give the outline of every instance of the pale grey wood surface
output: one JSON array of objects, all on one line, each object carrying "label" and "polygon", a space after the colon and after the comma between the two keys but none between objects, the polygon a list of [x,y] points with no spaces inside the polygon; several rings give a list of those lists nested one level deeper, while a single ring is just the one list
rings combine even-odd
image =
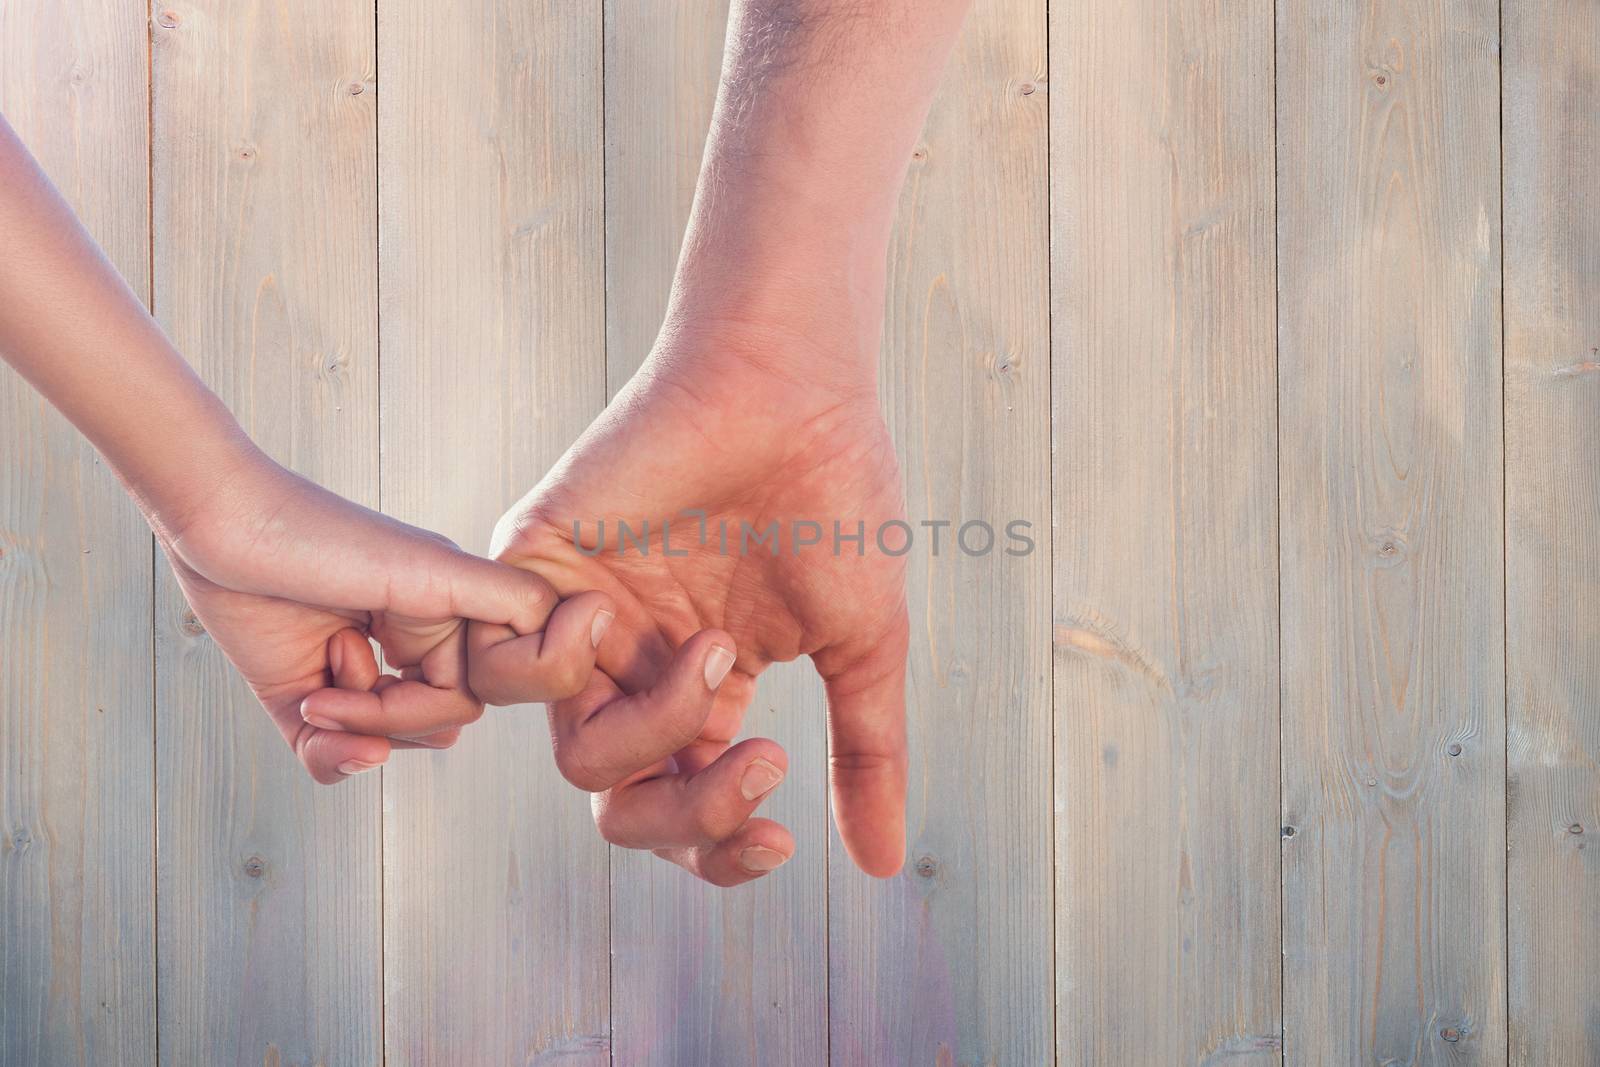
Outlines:
[{"label": "pale grey wood surface", "polygon": [[1280,1061],[1275,372],[1272,132],[1272,7],[1268,0],[1219,7],[1191,0],[1140,0],[1134,4],[1052,4],[1053,368],[1055,483],[1057,1050],[1062,1064],[1264,1064]]},{"label": "pale grey wood surface", "polygon": [[[605,848],[581,796],[554,773],[541,708],[495,710],[447,754],[399,752],[383,774],[315,788],[185,607],[131,504],[81,438],[8,371],[0,392],[0,1065],[157,1063],[174,1064],[1168,1064],[1583,1064],[1600,1057],[1599,831],[1600,567],[1600,317],[1600,14],[1590,0],[1397,0],[1386,5],[979,0],[912,163],[891,253],[882,394],[904,458],[912,519],[1032,520],[1032,556],[912,555],[910,864],[889,883],[856,872],[828,826],[821,689],[804,663],[765,678],[745,726],[787,746],[792,771],[767,808],[796,832],[796,859],[757,886],[716,892],[652,857]],[[182,349],[273,455],[336,490],[483,550],[495,517],[538,478],[643,359],[659,321],[716,88],[726,3],[292,0],[133,5],[0,0],[0,107]]]},{"label": "pale grey wood surface", "polygon": [[1373,6],[1321,1],[1278,6],[1277,75],[1281,513],[1283,822],[1295,832],[1284,844],[1285,1059],[1304,1064],[1492,1064],[1506,1061],[1505,864],[1498,10],[1487,0],[1413,0]]},{"label": "pale grey wood surface", "polygon": [[[910,168],[889,253],[889,290],[880,390],[903,463],[911,522],[947,520],[939,557],[921,547],[908,554],[911,640],[908,704],[911,752],[907,869],[889,883],[872,880],[856,870],[835,838],[830,865],[830,1028],[832,1061],[839,1064],[1038,1064],[1050,1060],[1052,1040],[1049,573],[1050,486],[1046,5],[1038,0],[978,4],[966,22]],[[995,526],[998,546],[988,555],[966,556],[953,544],[958,526],[976,519]],[[1005,523],[1029,520],[1037,549],[1023,558],[1006,555]],[[931,544],[931,532],[918,527],[919,544]]]},{"label": "pale grey wood surface", "polygon": [[[421,0],[392,0],[379,8],[383,494],[385,510],[483,552],[498,515],[534,484],[602,406],[605,398],[600,15],[598,5],[480,0],[441,7]],[[603,1064],[609,1056],[607,859],[583,797],[555,774],[543,708],[492,709],[449,753],[400,753],[384,772],[386,1047],[390,1064]]]},{"label": "pale grey wood surface", "polygon": [[[829,834],[825,721],[822,686],[808,662],[774,667],[762,677],[745,720],[744,736],[768,736],[782,744],[790,757],[787,779],[762,805],[761,814],[786,824],[796,837],[797,851],[780,873],[734,892],[719,891],[644,852],[612,851],[613,1036],[615,1062],[631,1064],[810,1064],[827,1062],[827,870]],[[606,6],[606,360],[608,393],[615,395],[647,354],[659,327],[693,193],[718,82],[727,14],[726,0],[662,4],[654,0],[612,0]]]},{"label": "pale grey wood surface", "polygon": [[[10,369],[0,369],[0,1066],[151,1062],[155,1045],[153,743],[151,636],[151,539],[140,516],[106,466],[75,430]],[[104,0],[67,7],[51,0],[11,0],[0,4],[0,109],[141,299],[149,296],[148,133],[143,19],[138,9]]]},{"label": "pale grey wood surface", "polygon": [[[378,475],[374,40],[371,6],[353,1],[209,2],[157,7],[152,32],[154,304],[161,324],[259,443],[280,461],[357,502],[377,504]],[[156,601],[159,1052],[165,1064],[372,1063],[379,1057],[382,1028],[378,780],[372,774],[329,788],[313,785],[265,714],[190,613],[163,558]]]},{"label": "pale grey wood surface", "polygon": [[1600,6],[1589,2],[1532,3],[1510,0],[1504,5],[1505,294],[1508,691],[1507,722],[1510,1061],[1521,1066],[1600,1062],[1600,665],[1600,479],[1593,467],[1600,450],[1600,185],[1594,163],[1600,156]]}]

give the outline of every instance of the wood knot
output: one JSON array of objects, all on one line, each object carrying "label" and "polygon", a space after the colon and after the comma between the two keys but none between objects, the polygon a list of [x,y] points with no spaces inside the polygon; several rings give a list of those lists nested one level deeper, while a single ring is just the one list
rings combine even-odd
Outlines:
[{"label": "wood knot", "polygon": [[1459,1042],[1462,1036],[1462,1031],[1454,1027],[1446,1027],[1440,1031],[1440,1036],[1444,1041],[1452,1043]]},{"label": "wood knot", "polygon": [[205,634],[205,628],[198,618],[191,610],[184,613],[180,621],[180,628],[182,632],[190,636],[200,636]]},{"label": "wood knot", "polygon": [[347,85],[347,91],[350,96],[360,96],[364,91],[364,85],[360,82],[352,82]]},{"label": "wood knot", "polygon": [[936,861],[931,855],[923,855],[917,859],[914,865],[914,869],[917,875],[923,878],[933,878],[938,872],[938,866]]},{"label": "wood knot", "polygon": [[1447,748],[1447,752],[1451,757],[1461,756],[1464,747],[1458,742],[1452,742]]},{"label": "wood knot", "polygon": [[1584,827],[1579,823],[1574,822],[1567,829],[1567,833],[1574,835],[1580,835],[1584,833]]},{"label": "wood knot", "polygon": [[1292,825],[1284,825],[1281,829],[1281,836],[1286,839],[1295,837],[1298,831],[1296,827]]},{"label": "wood knot", "polygon": [[1019,85],[1019,93],[1023,96],[1030,96],[1034,94],[1037,88],[1036,84],[1031,81],[1025,81]]},{"label": "wood knot", "polygon": [[1397,530],[1385,528],[1374,532],[1371,541],[1371,550],[1377,558],[1378,565],[1384,567],[1394,566],[1403,562],[1408,554],[1408,546],[1404,535]]},{"label": "wood knot", "polygon": [[247,877],[259,879],[266,873],[266,863],[262,858],[256,855],[251,855],[244,860],[242,868]]},{"label": "wood knot", "polygon": [[179,16],[175,11],[168,9],[159,13],[157,20],[158,24],[164,28],[171,29],[177,28],[181,21]]},{"label": "wood knot", "polygon": [[25,827],[17,827],[10,836],[10,842],[13,848],[18,851],[24,850],[32,843],[33,839],[31,832]]}]

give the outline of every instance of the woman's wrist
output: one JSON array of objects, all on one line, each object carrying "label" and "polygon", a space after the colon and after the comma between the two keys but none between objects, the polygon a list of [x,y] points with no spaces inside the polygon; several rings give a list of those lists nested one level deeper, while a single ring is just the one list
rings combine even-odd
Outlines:
[{"label": "woman's wrist", "polygon": [[260,498],[265,488],[285,475],[283,468],[260,450],[218,400],[219,411],[209,411],[185,427],[185,460],[180,467],[170,455],[141,456],[141,461],[127,470],[112,459],[126,486],[158,537],[172,550],[197,528],[224,522],[221,516],[238,513],[247,500]]}]

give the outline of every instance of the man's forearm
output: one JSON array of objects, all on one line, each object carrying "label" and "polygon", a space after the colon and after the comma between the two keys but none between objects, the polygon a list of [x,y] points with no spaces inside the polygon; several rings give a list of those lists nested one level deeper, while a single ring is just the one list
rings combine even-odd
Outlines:
[{"label": "man's forearm", "polygon": [[224,405],[199,380],[83,229],[6,122],[0,121],[0,354],[91,440],[122,478],[154,523],[176,525],[230,469],[257,453]]},{"label": "man's forearm", "polygon": [[946,59],[958,34],[969,0],[735,0],[731,11],[722,81],[674,291],[673,315],[760,318],[776,307],[786,314],[805,304],[829,323],[877,336],[888,241],[899,190]]}]

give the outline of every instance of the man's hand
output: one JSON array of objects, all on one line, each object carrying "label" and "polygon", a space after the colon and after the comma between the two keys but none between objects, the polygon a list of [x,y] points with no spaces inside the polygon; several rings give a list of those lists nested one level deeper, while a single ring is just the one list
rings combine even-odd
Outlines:
[{"label": "man's hand", "polygon": [[[901,479],[876,398],[877,345],[881,334],[889,236],[908,161],[969,0],[861,4],[846,0],[732,0],[722,80],[662,334],[648,363],[556,468],[502,523],[495,542],[500,559],[540,571],[564,593],[596,588],[614,599],[618,612],[588,689],[551,709],[557,760],[569,779],[599,795],[595,815],[608,840],[659,851],[708,880],[725,885],[753,878],[788,858],[793,842],[778,824],[746,818],[784,768],[776,744],[754,740],[729,748],[761,669],[808,653],[827,684],[835,817],[846,847],[863,870],[887,877],[903,863],[905,770],[904,687],[908,633],[901,537],[876,535],[903,514]],[[648,520],[650,553],[615,549],[620,519],[635,533]],[[778,555],[746,544],[744,530],[765,531],[775,522],[783,534]],[[473,684],[491,686],[503,672],[475,654]],[[718,648],[737,652],[732,674],[718,682]],[[791,533],[809,521],[802,538],[822,537],[796,554]]]},{"label": "man's hand", "polygon": [[[541,483],[502,520],[495,537],[496,558],[540,573],[563,595],[598,589],[615,605],[616,618],[600,647],[598,666],[582,692],[550,709],[557,762],[567,779],[596,795],[595,816],[604,837],[623,846],[651,849],[718,885],[739,884],[778,866],[794,851],[790,834],[776,822],[748,818],[787,769],[783,752],[773,741],[753,739],[731,747],[759,675],[769,664],[809,654],[827,684],[834,811],[846,847],[861,868],[879,877],[896,873],[903,861],[906,764],[904,685],[908,631],[902,559],[881,552],[875,535],[883,523],[903,517],[903,494],[895,454],[878,408],[872,373],[823,373],[820,365],[871,367],[871,353],[840,361],[837,352],[806,352],[816,340],[775,330],[725,324],[712,329],[670,329],[645,367]],[[531,696],[507,678],[514,664],[478,654],[477,645],[511,637],[504,627],[474,627],[471,685],[522,701]],[[636,536],[649,524],[646,549],[628,539],[618,551],[620,521]],[[905,537],[890,526],[884,545],[899,552]],[[782,370],[796,364],[814,368],[798,378]]]},{"label": "man's hand", "polygon": [[[518,680],[531,699],[554,699],[577,692],[593,670],[594,648],[612,610],[605,596],[596,593],[559,603],[552,589],[537,576],[467,554],[447,540],[359,507],[276,466],[256,453],[179,528],[156,526],[175,573],[197,617],[241,673],[315,781],[329,784],[384,763],[392,748],[451,746],[464,726],[481,716],[483,703],[466,684],[465,618],[501,625],[502,641],[487,651],[518,660]],[[399,676],[381,674],[368,637],[376,639]]]}]

